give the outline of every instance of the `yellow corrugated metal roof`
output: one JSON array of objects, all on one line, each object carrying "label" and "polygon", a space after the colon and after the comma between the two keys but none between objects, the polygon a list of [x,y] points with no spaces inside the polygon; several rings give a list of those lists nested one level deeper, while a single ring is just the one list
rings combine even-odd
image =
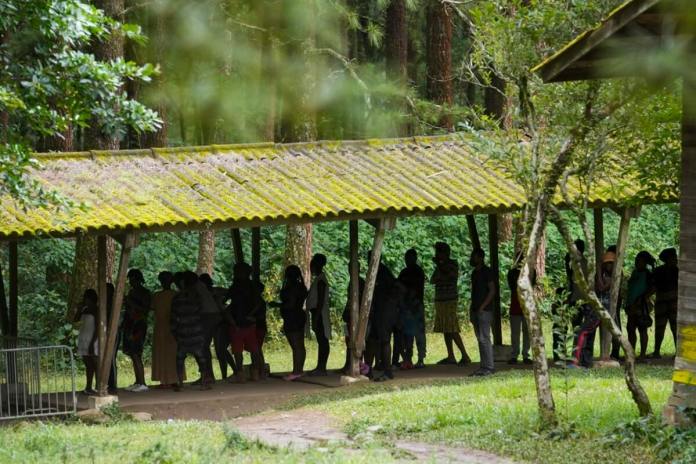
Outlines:
[{"label": "yellow corrugated metal roof", "polygon": [[[116,232],[126,230],[157,231],[214,227],[244,227],[253,225],[373,217],[389,214],[398,216],[504,212],[522,208],[525,201],[524,190],[482,155],[474,153],[469,142],[460,133],[449,136],[351,142],[322,142],[302,144],[256,144],[109,152],[56,153],[37,155],[41,167],[30,172],[42,185],[85,207],[60,211],[46,207],[25,210],[8,196],[0,198],[0,239],[40,236],[68,236],[86,232]],[[615,179],[607,179],[593,189],[591,201],[596,204],[630,204],[675,200],[677,193],[663,198],[644,198],[629,183],[617,184]]]}]

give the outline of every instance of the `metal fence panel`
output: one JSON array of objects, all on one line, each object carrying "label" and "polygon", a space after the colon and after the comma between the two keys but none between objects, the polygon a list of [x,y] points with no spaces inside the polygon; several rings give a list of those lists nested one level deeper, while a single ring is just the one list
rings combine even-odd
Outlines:
[{"label": "metal fence panel", "polygon": [[71,348],[64,346],[22,346],[32,344],[28,342],[16,341],[13,348],[4,348],[14,343],[5,339],[0,344],[4,349],[0,349],[0,420],[75,414],[77,403],[75,388],[75,364]]}]

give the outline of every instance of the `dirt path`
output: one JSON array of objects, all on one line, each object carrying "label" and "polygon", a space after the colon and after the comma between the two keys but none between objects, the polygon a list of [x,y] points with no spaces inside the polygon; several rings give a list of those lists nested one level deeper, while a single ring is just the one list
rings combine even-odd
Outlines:
[{"label": "dirt path", "polygon": [[[232,422],[243,435],[252,440],[258,440],[273,446],[303,450],[315,446],[324,446],[328,444],[342,445],[357,452],[357,448],[349,436],[342,431],[334,419],[325,413],[307,409],[301,409],[287,412],[272,412],[237,419]],[[475,464],[514,464],[509,460],[486,452],[460,447],[439,445],[403,440],[396,440],[392,444],[400,461],[408,462],[416,461]]]}]

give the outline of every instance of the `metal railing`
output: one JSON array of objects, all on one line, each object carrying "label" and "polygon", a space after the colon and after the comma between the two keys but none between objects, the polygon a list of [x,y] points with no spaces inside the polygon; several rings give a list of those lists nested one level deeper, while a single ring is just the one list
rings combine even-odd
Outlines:
[{"label": "metal railing", "polygon": [[[32,344],[31,340],[8,339],[0,339],[0,383],[0,420],[75,414],[77,407],[77,399],[75,389],[75,364],[71,348],[64,346],[26,346]],[[15,346],[10,348],[4,346]]]}]

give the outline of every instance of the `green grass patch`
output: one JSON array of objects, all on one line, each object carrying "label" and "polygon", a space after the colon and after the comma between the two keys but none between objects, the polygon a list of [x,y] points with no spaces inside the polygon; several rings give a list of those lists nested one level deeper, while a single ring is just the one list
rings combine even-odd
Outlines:
[{"label": "green grass patch", "polygon": [[[404,438],[435,443],[445,443],[476,448],[526,461],[543,463],[632,462],[657,462],[666,458],[658,453],[658,447],[643,436],[621,441],[620,447],[611,437],[622,436],[616,429],[637,417],[637,411],[623,380],[622,371],[621,370],[568,371],[567,384],[563,371],[555,370],[552,379],[557,408],[563,419],[563,426],[551,433],[542,433],[537,430],[537,410],[534,382],[530,372],[513,371],[482,379],[465,379],[444,384],[403,390],[373,391],[370,395],[330,402],[321,402],[316,406],[344,419],[347,432],[355,436],[377,428],[385,439]],[[670,394],[670,367],[639,367],[640,378],[658,414]]]}]

